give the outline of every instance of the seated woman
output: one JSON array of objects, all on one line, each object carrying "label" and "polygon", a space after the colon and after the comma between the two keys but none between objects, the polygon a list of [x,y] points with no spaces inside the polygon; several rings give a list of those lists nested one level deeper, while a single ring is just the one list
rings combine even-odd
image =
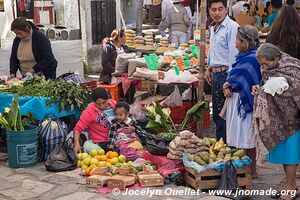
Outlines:
[{"label": "seated woman", "polygon": [[[126,39],[125,30],[123,29],[115,29],[111,34],[111,38],[105,38],[103,41],[103,50],[101,56],[102,72],[101,72],[99,81],[106,84],[117,84],[118,82],[116,79],[113,75],[114,72],[115,74],[116,68],[116,63],[118,55],[124,53],[129,53],[129,49],[128,48],[125,44],[126,43]],[[130,87],[125,95],[123,92],[122,84],[119,84],[119,89],[121,97],[124,97],[128,103],[133,103],[134,99],[135,89],[135,87],[133,83],[131,83]]]},{"label": "seated woman", "polygon": [[[262,67],[264,85],[260,91],[258,86],[252,86],[252,94],[257,95],[256,106],[253,113],[254,119],[254,129],[259,136],[264,145],[269,152],[266,157],[269,162],[273,164],[283,164],[287,179],[285,190],[289,191],[289,193],[281,196],[281,199],[289,200],[293,198],[298,189],[296,183],[296,175],[297,167],[300,161],[300,86],[300,60],[290,56],[282,51],[274,45],[266,42],[265,44],[261,45],[257,51],[256,56]],[[278,82],[279,79],[284,81]]]},{"label": "seated woman", "polygon": [[[113,113],[113,110],[116,104],[116,103],[113,99],[109,99],[109,94],[107,90],[103,88],[99,87],[94,89],[91,94],[93,102],[89,104],[87,108],[83,112],[80,117],[80,119],[76,125],[74,129],[74,152],[81,152],[81,149],[79,141],[80,135],[84,130],[88,131],[89,139],[93,141],[93,143],[98,143],[106,152],[108,143],[108,136],[111,124],[110,119],[109,113]],[[128,132],[134,132],[135,128],[131,126],[128,127]]]},{"label": "seated woman", "polygon": [[50,40],[41,32],[37,28],[32,22],[28,21],[23,17],[19,17],[14,20],[11,25],[11,30],[16,34],[16,38],[14,40],[11,53],[10,62],[10,74],[8,78],[9,79],[16,77],[18,69],[23,77],[27,73],[35,73],[40,75],[44,75],[48,80],[48,78],[55,79],[56,75],[57,62],[52,52]]},{"label": "seated woman", "polygon": [[236,61],[233,65],[231,70],[224,85],[224,94],[227,98],[226,127],[227,143],[231,146],[238,148],[243,148],[247,150],[247,153],[253,161],[252,170],[252,175],[256,177],[256,166],[255,162],[256,158],[255,143],[252,128],[252,121],[253,103],[254,99],[251,94],[252,86],[261,83],[261,70],[255,54],[259,44],[259,37],[257,29],[249,24],[238,28],[236,39],[236,47],[239,51],[239,53],[236,57]]}]

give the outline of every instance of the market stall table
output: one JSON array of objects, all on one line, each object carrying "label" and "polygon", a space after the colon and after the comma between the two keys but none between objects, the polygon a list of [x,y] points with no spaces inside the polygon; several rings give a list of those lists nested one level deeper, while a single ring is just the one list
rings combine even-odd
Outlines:
[{"label": "market stall table", "polygon": [[173,85],[184,85],[188,87],[189,88],[191,88],[192,94],[191,101],[193,106],[194,105],[195,105],[197,101],[197,90],[198,82],[200,81],[196,80],[198,81],[184,82],[171,82],[169,83],[161,81],[152,81],[143,79],[135,78],[131,78],[133,77],[129,78],[131,80],[146,81],[153,84],[166,85],[166,86]]},{"label": "market stall table", "polygon": [[[47,101],[51,100],[50,98],[42,97],[19,96],[19,102],[21,113],[21,115],[25,115],[29,113],[33,113],[31,114],[38,120],[42,120],[48,116],[51,115],[57,117],[63,117],[67,116],[74,115],[78,118],[79,118],[80,112],[76,110],[63,110],[59,113],[59,108],[57,104],[48,107],[47,105]],[[15,95],[11,94],[1,94],[0,92],[0,113],[4,112],[5,108],[10,107],[12,100]]]}]

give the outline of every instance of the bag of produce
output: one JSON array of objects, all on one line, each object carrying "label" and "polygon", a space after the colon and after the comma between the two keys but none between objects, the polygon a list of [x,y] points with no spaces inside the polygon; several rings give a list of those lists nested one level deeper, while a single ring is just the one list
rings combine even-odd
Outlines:
[{"label": "bag of produce", "polygon": [[56,146],[63,144],[66,140],[68,134],[65,126],[58,118],[50,119],[52,118],[47,118],[40,124],[38,132],[39,134],[39,149],[40,161],[45,161],[48,157],[50,153],[54,150]]},{"label": "bag of produce", "polygon": [[97,144],[95,144],[91,141],[93,140],[88,140],[84,143],[83,148],[85,153],[86,152],[89,154],[92,149],[101,149],[101,147]]}]

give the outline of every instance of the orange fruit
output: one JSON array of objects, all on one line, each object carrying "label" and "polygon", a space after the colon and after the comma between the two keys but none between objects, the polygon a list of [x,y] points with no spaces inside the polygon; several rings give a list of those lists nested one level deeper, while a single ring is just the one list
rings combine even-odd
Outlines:
[{"label": "orange fruit", "polygon": [[110,159],[115,158],[119,156],[117,152],[112,152],[109,154],[109,158],[112,158]]},{"label": "orange fruit", "polygon": [[93,157],[95,158],[99,161],[101,161],[101,156],[100,155],[97,155]]},{"label": "orange fruit", "polygon": [[101,161],[99,162],[98,163],[98,167],[105,167],[106,166],[106,162],[102,161]]},{"label": "orange fruit", "polygon": [[99,155],[100,161],[106,161],[107,159],[108,158],[104,155],[101,155],[100,157]]},{"label": "orange fruit", "polygon": [[88,167],[91,168],[91,170],[96,167],[98,166],[95,164],[93,164]]},{"label": "orange fruit", "polygon": [[112,151],[109,151],[105,154],[108,159],[111,152],[112,154]]},{"label": "orange fruit", "polygon": [[85,171],[86,176],[89,176],[90,174],[91,169],[92,170],[89,166]]}]

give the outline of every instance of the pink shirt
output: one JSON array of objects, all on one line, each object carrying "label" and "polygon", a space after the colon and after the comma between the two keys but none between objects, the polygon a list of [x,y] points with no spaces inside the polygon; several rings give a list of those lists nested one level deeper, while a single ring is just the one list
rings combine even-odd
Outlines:
[{"label": "pink shirt", "polygon": [[[95,143],[98,143],[107,142],[109,132],[110,124],[110,123],[106,117],[100,109],[92,102],[88,106],[82,113],[79,120],[74,129],[74,131],[79,131],[77,132],[81,133],[86,130],[88,131],[90,140],[91,140]],[[108,104],[113,108],[115,107],[116,103],[116,101],[112,99],[109,99]]]}]

